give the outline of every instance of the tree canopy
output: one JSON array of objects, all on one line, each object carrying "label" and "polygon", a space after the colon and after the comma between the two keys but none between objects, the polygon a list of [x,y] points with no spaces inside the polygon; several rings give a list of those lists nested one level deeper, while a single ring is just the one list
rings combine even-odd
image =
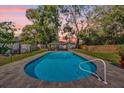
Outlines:
[{"label": "tree canopy", "polygon": [[3,48],[6,44],[9,44],[13,42],[14,42],[14,31],[16,31],[16,29],[13,22],[1,22],[0,25],[0,45],[1,43]]},{"label": "tree canopy", "polygon": [[29,26],[25,26],[23,29],[23,34],[21,35],[24,35],[23,38],[24,39],[27,41],[35,43],[42,43],[47,45],[47,44],[51,42],[59,40],[58,39],[58,30],[60,25],[59,20],[59,11],[58,13],[59,7],[57,6],[39,6],[38,8],[34,9],[30,9],[26,11],[26,16],[29,20],[33,22],[33,24]]},{"label": "tree canopy", "polygon": [[[49,43],[54,41],[58,41],[58,34],[61,28],[64,32],[65,33],[69,32],[68,33],[65,37],[65,39],[69,38],[73,38],[71,36],[75,35],[77,39],[77,47],[79,44],[79,40],[82,40],[82,44],[90,45],[111,44],[123,44],[124,40],[124,10],[124,6],[98,6],[78,5],[70,5],[58,6],[48,5],[46,6],[38,6],[38,8],[32,9],[28,9],[26,12],[26,17],[33,23],[32,25],[28,25],[23,28],[23,39],[25,42],[32,43],[42,43],[47,45]],[[62,19],[60,18],[63,17]]]}]

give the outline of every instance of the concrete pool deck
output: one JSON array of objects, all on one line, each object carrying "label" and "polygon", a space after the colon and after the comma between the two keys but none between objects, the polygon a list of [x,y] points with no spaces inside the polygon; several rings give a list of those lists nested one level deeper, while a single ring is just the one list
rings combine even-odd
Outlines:
[{"label": "concrete pool deck", "polygon": [[[43,54],[40,54],[30,57],[27,58],[19,61],[18,62],[14,62],[0,67],[0,87],[3,88],[71,88],[69,87],[76,88],[111,88],[109,87],[116,88],[123,88],[124,86],[124,69],[122,69],[113,65],[112,65],[108,62],[106,62],[107,66],[107,77],[108,85],[103,84],[102,82],[98,81],[96,77],[92,76],[91,76],[88,78],[83,79],[66,83],[53,83],[45,81],[38,80],[31,77],[27,75],[24,71],[24,66],[29,62],[39,57],[45,53],[41,53]],[[78,53],[76,51],[76,55],[77,54],[88,59],[95,59],[92,57],[84,54]],[[99,68],[103,69],[102,68],[101,64],[97,64],[97,68],[99,69]],[[104,72],[100,72],[101,75]]]}]

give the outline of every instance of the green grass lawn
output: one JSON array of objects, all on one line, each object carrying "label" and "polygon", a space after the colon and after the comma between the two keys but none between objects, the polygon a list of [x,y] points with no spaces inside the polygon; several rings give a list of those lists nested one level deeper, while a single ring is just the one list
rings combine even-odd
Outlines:
[{"label": "green grass lawn", "polygon": [[[12,62],[20,60],[25,58],[31,56],[41,53],[47,51],[46,49],[42,49],[40,50],[34,51],[27,53],[20,54],[16,54],[12,56]],[[10,63],[11,63],[11,57],[4,56],[0,55],[0,66]]]},{"label": "green grass lawn", "polygon": [[89,55],[97,58],[101,58],[101,59],[109,61],[116,64],[119,64],[120,58],[120,56],[119,55],[115,53],[105,52],[92,52],[80,49],[76,49],[73,51],[75,51]]}]

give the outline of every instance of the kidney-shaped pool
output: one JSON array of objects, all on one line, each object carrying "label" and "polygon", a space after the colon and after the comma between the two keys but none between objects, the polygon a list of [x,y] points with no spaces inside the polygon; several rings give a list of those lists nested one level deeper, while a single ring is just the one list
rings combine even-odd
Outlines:
[{"label": "kidney-shaped pool", "polygon": [[[30,76],[35,78],[39,80],[43,80],[51,82],[67,82],[71,81],[76,80],[87,78],[90,76],[91,76],[91,74],[85,71],[83,71],[79,68],[79,64],[82,62],[88,61],[86,59],[78,56],[73,53],[65,51],[60,51],[58,52],[49,52],[46,54],[36,59],[31,62],[30,62],[26,65],[24,69],[27,75],[28,74]],[[87,70],[92,72],[96,72],[96,65],[92,63],[88,63],[80,65]]]}]

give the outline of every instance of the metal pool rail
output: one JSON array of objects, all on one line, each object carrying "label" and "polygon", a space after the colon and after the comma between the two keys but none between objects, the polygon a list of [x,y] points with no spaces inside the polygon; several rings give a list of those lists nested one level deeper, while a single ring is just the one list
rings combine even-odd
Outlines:
[{"label": "metal pool rail", "polygon": [[[98,78],[99,81],[102,81],[104,82],[102,83],[107,84],[108,84],[106,78],[106,62],[105,64],[104,60],[100,59],[93,59],[95,60],[91,60],[83,62],[82,61],[79,65],[79,68],[83,71],[85,71],[94,75]],[[81,68],[81,64],[87,64],[85,63],[95,62],[93,61],[98,62],[102,62],[103,63],[104,71],[103,70],[104,75],[103,80],[101,78],[99,75],[93,72],[87,70],[82,67]]]}]

